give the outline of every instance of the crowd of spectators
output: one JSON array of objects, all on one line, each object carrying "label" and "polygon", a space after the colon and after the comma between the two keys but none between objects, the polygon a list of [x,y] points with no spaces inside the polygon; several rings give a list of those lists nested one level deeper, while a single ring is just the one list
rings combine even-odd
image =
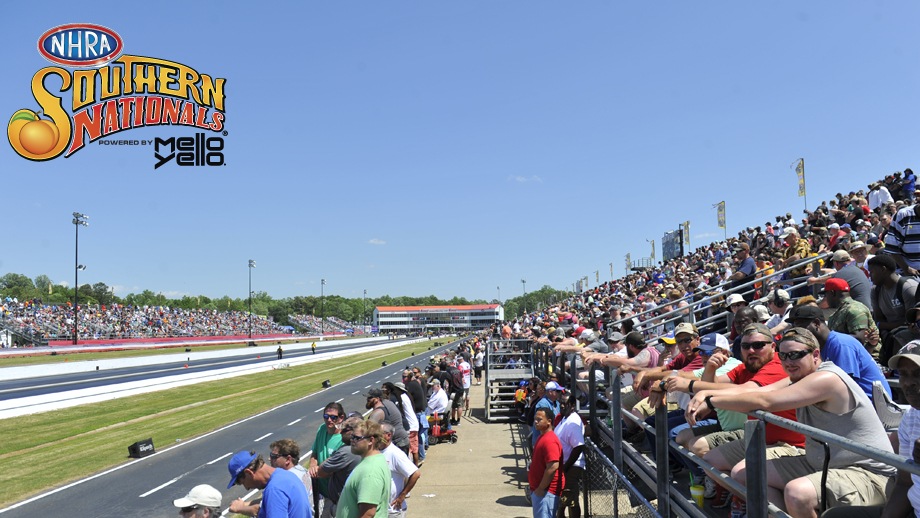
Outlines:
[{"label": "crowd of spectators", "polygon": [[[920,265],[920,207],[914,205],[916,178],[910,168],[869,184],[866,189],[840,194],[795,218],[790,211],[760,225],[747,227],[734,236],[586,290],[562,302],[529,313],[492,330],[497,337],[527,339],[553,347],[560,362],[572,362],[572,351],[581,349],[581,362],[571,363],[582,369],[601,364],[636,375],[623,389],[624,409],[654,425],[655,408],[666,403],[671,438],[703,455],[713,449],[722,469],[743,483],[745,469],[735,456],[719,453],[721,444],[738,439],[743,420],[731,418],[732,411],[771,408],[808,423],[837,422],[832,432],[850,434],[858,443],[885,433],[872,405],[873,397],[892,397],[884,374],[920,361],[903,351],[911,347],[920,352],[920,304],[915,307]],[[844,481],[829,490],[827,502],[819,502],[822,492],[806,482],[813,443],[800,440],[784,442],[778,456],[802,456],[802,460],[777,462],[796,469],[771,478],[770,500],[795,516],[810,516],[822,506],[870,505],[880,510],[885,501],[884,486],[894,471],[859,459],[859,454],[836,454],[830,463],[834,484],[857,474],[873,481],[850,494]],[[770,384],[790,377],[796,386],[755,401],[743,391],[763,385],[768,373]],[[859,418],[850,431],[833,419],[813,417],[829,405],[842,412],[855,411]],[[634,443],[655,447],[643,431],[626,419],[623,430]],[[883,440],[872,444],[886,451],[899,451]],[[882,387],[885,394],[873,396],[873,382]],[[910,434],[912,444],[920,435],[920,428]],[[706,443],[710,433],[726,434]],[[680,469],[680,461],[672,460],[671,470]],[[920,511],[919,490],[914,505]],[[697,426],[713,427],[693,433]]]},{"label": "crowd of spectators", "polygon": [[[184,309],[165,306],[137,306],[114,304],[80,307],[77,319],[78,335],[83,339],[143,338],[210,336],[237,336],[249,334],[250,326],[250,313],[239,311],[221,311],[206,309]],[[71,338],[73,331],[73,311],[71,305],[57,306],[35,304],[31,301],[19,301],[7,298],[0,303],[0,324],[24,336],[33,336],[50,340]],[[252,335],[290,334],[290,330],[277,324],[269,317],[251,315]]]},{"label": "crowd of spectators", "polygon": [[362,327],[335,317],[329,316],[324,319],[312,315],[302,314],[295,314],[288,317],[299,326],[305,329],[307,333],[316,334],[350,334],[357,335],[364,334]]}]

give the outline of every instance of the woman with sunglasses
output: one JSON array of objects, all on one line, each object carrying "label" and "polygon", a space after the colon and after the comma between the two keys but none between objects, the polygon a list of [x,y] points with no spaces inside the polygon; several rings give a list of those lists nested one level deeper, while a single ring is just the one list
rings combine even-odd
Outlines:
[{"label": "woman with sunglasses", "polygon": [[[760,409],[770,412],[795,409],[798,422],[818,429],[835,431],[852,441],[893,453],[891,444],[870,400],[852,377],[831,362],[822,362],[818,339],[807,329],[795,327],[782,334],[777,353],[790,381],[788,385],[781,383],[754,390],[700,391],[688,406],[688,420],[694,420],[703,408],[719,408],[743,412]],[[793,516],[816,516],[822,506],[821,495],[824,447],[815,440],[806,437],[805,454],[767,459],[768,499]],[[886,485],[895,472],[893,467],[831,445],[826,484],[827,506],[884,505]],[[732,478],[746,485],[746,463],[742,461],[731,470]]]}]

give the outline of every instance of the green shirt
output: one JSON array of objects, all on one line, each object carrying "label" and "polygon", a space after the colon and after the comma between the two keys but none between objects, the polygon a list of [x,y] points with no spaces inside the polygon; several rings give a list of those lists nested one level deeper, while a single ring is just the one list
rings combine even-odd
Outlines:
[{"label": "green shirt", "polygon": [[[317,463],[320,464],[333,454],[343,443],[341,434],[330,435],[324,423],[318,431],[312,447],[313,455],[317,459]],[[329,496],[328,492],[329,478],[317,478],[320,493],[324,496]]]},{"label": "green shirt", "polygon": [[348,477],[336,507],[336,518],[355,518],[359,516],[359,504],[371,504],[377,506],[374,518],[387,518],[391,485],[392,481],[391,474],[384,455],[378,453],[363,459]]},{"label": "green shirt", "polygon": [[876,327],[871,311],[862,303],[852,298],[848,298],[843,301],[837,309],[829,318],[827,324],[830,330],[846,334],[853,335],[862,330],[874,331]]}]

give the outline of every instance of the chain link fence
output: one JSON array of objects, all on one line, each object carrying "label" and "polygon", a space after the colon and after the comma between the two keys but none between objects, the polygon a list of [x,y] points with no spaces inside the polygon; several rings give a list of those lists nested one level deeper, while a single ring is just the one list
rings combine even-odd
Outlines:
[{"label": "chain link fence", "polygon": [[637,488],[634,483],[638,479],[637,475],[628,468],[624,468],[625,473],[620,472],[605,454],[590,440],[586,440],[585,450],[586,462],[584,481],[584,501],[585,517],[600,518],[661,518],[656,509]]}]

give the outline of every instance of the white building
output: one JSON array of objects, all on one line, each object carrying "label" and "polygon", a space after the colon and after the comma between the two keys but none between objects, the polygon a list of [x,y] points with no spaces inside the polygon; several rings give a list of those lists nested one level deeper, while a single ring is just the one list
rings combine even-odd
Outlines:
[{"label": "white building", "polygon": [[400,333],[452,332],[473,331],[487,328],[493,324],[504,320],[504,311],[502,306],[498,304],[482,304],[478,305],[434,306],[383,306],[375,307],[373,315],[374,324],[380,333]]}]

